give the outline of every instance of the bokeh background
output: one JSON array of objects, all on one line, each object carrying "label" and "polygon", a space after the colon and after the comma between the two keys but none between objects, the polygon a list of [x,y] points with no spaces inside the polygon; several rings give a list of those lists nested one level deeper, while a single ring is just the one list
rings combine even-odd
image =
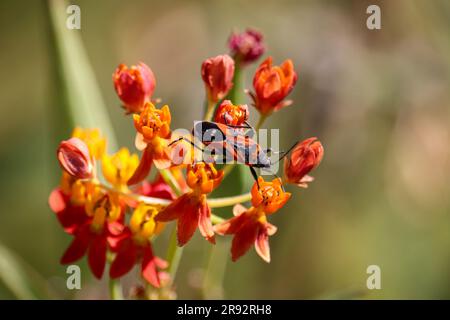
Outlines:
[{"label": "bokeh background", "polygon": [[[119,144],[133,148],[134,130],[130,119],[124,116],[112,86],[111,73],[120,62],[131,64],[142,61],[150,65],[157,77],[156,95],[171,106],[174,127],[189,128],[201,115],[204,95],[199,66],[205,58],[227,52],[226,39],[232,30],[255,27],[264,33],[269,53],[278,63],[287,58],[293,59],[300,79],[291,96],[296,103],[272,116],[265,124],[270,128],[281,128],[281,146],[286,148],[299,138],[318,136],[326,148],[324,160],[314,174],[316,180],[306,191],[289,188],[295,195],[285,208],[273,216],[271,221],[278,226],[278,233],[271,238],[272,263],[266,264],[252,251],[235,264],[231,262],[227,253],[229,243],[222,240],[213,255],[212,275],[207,289],[201,290],[211,246],[197,235],[184,251],[176,281],[178,298],[300,299],[333,298],[389,299],[450,298],[450,30],[450,3],[446,1],[255,1],[71,1],[81,7],[81,31],[69,31],[80,39],[93,72],[88,84],[92,92],[91,108],[93,113],[101,96]],[[58,183],[60,171],[54,155],[58,141],[69,136],[73,125],[64,109],[67,87],[77,87],[77,83],[64,82],[62,62],[78,70],[78,60],[64,61],[57,53],[46,1],[0,1],[0,192],[0,298],[107,298],[107,282],[92,279],[83,260],[82,290],[73,292],[65,289],[66,269],[57,262],[71,239],[63,233],[47,203],[49,192]],[[371,31],[366,28],[366,9],[371,3],[381,6],[382,29]],[[366,267],[379,264],[382,274],[382,290],[366,289]],[[158,252],[164,255],[168,236],[161,236],[156,245]],[[254,66],[247,69],[246,87],[250,88]],[[133,282],[134,276],[123,280],[126,289]],[[80,49],[68,47],[68,51],[76,54]]]}]

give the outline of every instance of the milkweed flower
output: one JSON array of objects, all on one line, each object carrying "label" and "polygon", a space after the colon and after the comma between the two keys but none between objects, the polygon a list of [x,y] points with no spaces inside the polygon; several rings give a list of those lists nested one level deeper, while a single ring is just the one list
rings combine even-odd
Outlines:
[{"label": "milkweed flower", "polygon": [[268,57],[258,68],[253,79],[253,85],[255,92],[250,94],[254,102],[255,108],[263,115],[270,115],[272,112],[277,111],[286,106],[290,105],[293,101],[283,101],[292,90],[297,80],[297,74],[294,69],[292,61],[288,59],[279,66],[272,66],[272,57]]},{"label": "milkweed flower", "polygon": [[231,50],[231,54],[235,60],[245,65],[246,64],[253,62],[263,55],[265,51],[265,47],[263,41],[263,35],[259,32],[253,29],[248,28],[245,32],[239,33],[232,33],[228,41],[228,46]]},{"label": "milkweed flower", "polygon": [[208,98],[209,103],[216,103],[225,97],[233,86],[233,81],[232,83],[235,68],[234,61],[231,57],[225,54],[226,55],[219,55],[215,57],[205,60],[202,64],[201,71],[201,75],[204,83]]},{"label": "milkweed flower", "polygon": [[134,65],[129,68],[125,64],[120,64],[115,71],[113,75],[113,81],[116,92],[123,103],[126,110],[131,113],[141,112],[146,102],[149,102],[153,94],[156,84],[156,79],[151,69],[145,64],[141,62],[137,65]]},{"label": "milkweed flower", "polygon": [[128,181],[128,186],[142,181],[147,176],[150,171],[153,162],[157,168],[168,168],[171,164],[167,149],[171,132],[170,129],[171,116],[169,107],[165,104],[161,109],[157,109],[152,103],[148,102],[141,113],[133,115],[134,125],[137,131],[136,140],[135,142],[137,149],[142,150],[143,152],[139,165],[133,175]]},{"label": "milkweed flower", "polygon": [[249,116],[249,112],[247,104],[237,105],[233,105],[230,100],[224,100],[219,106],[216,111],[214,119],[215,122],[222,123],[227,125],[238,126],[242,125],[247,120]]},{"label": "milkweed flower", "polygon": [[96,188],[88,194],[85,206],[85,211],[88,218],[74,233],[74,239],[66,251],[61,259],[61,264],[69,264],[75,262],[87,253],[88,260],[88,264],[94,276],[100,279],[103,274],[106,262],[106,254],[108,246],[108,242],[111,241],[120,234],[123,227],[121,223],[123,216],[121,207],[117,195],[106,193]]},{"label": "milkweed flower", "polygon": [[214,231],[221,235],[234,234],[231,250],[232,260],[235,261],[247,252],[252,245],[254,245],[257,253],[265,262],[270,262],[270,251],[268,238],[276,232],[277,228],[267,221],[267,216],[274,213],[284,206],[292,194],[283,191],[281,182],[278,178],[270,182],[266,182],[262,177],[258,177],[258,183],[255,183],[251,191],[252,197],[252,207],[247,209],[241,205],[236,205],[233,210],[235,217],[214,226]]},{"label": "milkweed flower", "polygon": [[63,169],[70,175],[76,178],[81,179],[87,179],[92,177],[93,171],[93,166],[87,145],[83,141],[78,138],[71,138],[71,139],[63,141],[59,144],[57,151],[57,157],[60,164]]},{"label": "milkweed flower", "polygon": [[287,182],[306,188],[307,187],[307,183],[313,181],[313,177],[309,177],[308,173],[317,167],[322,160],[324,153],[324,149],[321,143],[316,137],[311,137],[297,144],[290,155],[285,159],[284,166],[284,176]]},{"label": "milkweed flower", "polygon": [[121,148],[118,152],[113,155],[104,155],[102,159],[102,171],[104,176],[106,180],[110,183],[117,189],[123,191],[127,191],[127,183],[137,168],[139,163],[139,159],[137,154],[131,154],[127,148]]},{"label": "milkweed flower", "polygon": [[110,272],[110,278],[118,278],[129,272],[138,261],[141,261],[141,273],[143,278],[155,287],[160,287],[160,273],[157,269],[163,269],[167,267],[167,262],[160,258],[154,255],[150,240],[152,236],[160,233],[163,227],[163,223],[155,221],[155,216],[158,214],[159,208],[154,206],[144,204],[140,204],[134,211],[129,223],[129,227],[125,227],[118,241],[112,247],[112,251],[117,253],[111,265]]},{"label": "milkweed flower", "polygon": [[212,163],[207,163],[201,162],[189,166],[187,170],[187,184],[193,190],[182,195],[159,213],[156,217],[156,221],[161,221],[165,222],[177,219],[177,237],[179,246],[182,246],[189,241],[198,227],[202,236],[212,243],[215,243],[214,233],[211,221],[211,211],[207,203],[206,195],[210,193],[219,185],[223,178],[223,171],[217,170]]}]

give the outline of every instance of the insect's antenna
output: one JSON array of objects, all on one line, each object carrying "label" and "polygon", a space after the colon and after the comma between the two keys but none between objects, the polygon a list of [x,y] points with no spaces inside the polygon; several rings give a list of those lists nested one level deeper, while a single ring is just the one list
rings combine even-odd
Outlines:
[{"label": "insect's antenna", "polygon": [[203,152],[204,152],[204,149],[203,149],[195,144],[194,142],[184,137],[181,137],[176,140],[175,140],[168,144],[168,146],[170,146],[182,140],[183,140],[190,143],[192,146]]},{"label": "insect's antenna", "polygon": [[282,160],[285,157],[294,149],[298,142],[297,142],[291,146],[287,151],[283,151],[279,152],[284,154],[276,160],[273,164],[275,164]]},{"label": "insect's antenna", "polygon": [[181,137],[173,141],[168,144],[169,147],[178,142],[184,139],[185,138]]}]

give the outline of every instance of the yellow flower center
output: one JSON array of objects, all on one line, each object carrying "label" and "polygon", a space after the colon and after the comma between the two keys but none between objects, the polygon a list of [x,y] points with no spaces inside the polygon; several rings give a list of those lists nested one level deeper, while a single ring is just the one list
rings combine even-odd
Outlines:
[{"label": "yellow flower center", "polygon": [[158,234],[162,230],[163,224],[154,220],[155,216],[159,213],[159,208],[155,206],[148,205],[141,203],[134,211],[130,220],[130,228],[133,234],[133,238],[137,243],[144,244],[149,240],[152,235]]},{"label": "yellow flower center", "polygon": [[139,157],[135,154],[131,154],[127,148],[121,148],[117,153],[111,156],[104,155],[102,159],[102,169],[105,179],[109,182],[116,188],[120,191],[124,192],[128,192],[127,182],[131,177],[135,171],[138,166],[139,162]]}]

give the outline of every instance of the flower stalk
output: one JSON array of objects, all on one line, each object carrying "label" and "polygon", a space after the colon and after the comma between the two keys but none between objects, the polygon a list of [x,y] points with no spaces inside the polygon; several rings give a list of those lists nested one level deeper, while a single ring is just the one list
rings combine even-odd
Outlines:
[{"label": "flower stalk", "polygon": [[125,299],[123,297],[122,285],[121,287],[120,279],[114,279],[110,278],[109,281],[109,291],[111,300],[121,300]]}]

